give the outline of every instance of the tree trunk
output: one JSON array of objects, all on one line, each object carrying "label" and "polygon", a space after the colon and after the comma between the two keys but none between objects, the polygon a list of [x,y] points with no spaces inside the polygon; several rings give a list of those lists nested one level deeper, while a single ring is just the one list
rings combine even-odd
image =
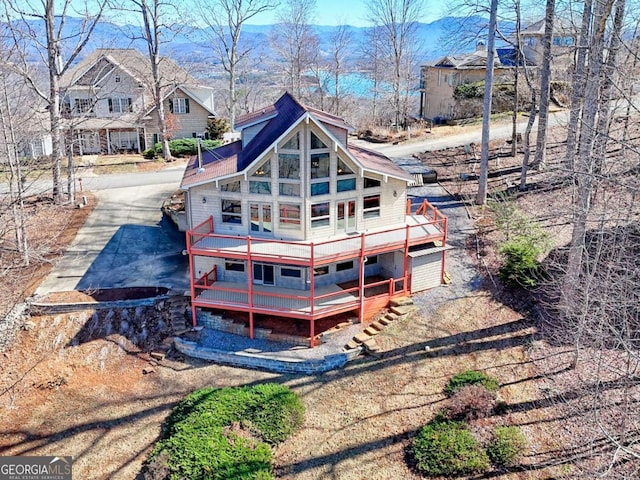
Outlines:
[{"label": "tree trunk", "polygon": [[533,166],[539,169],[544,169],[546,162],[546,136],[547,132],[550,95],[551,67],[551,49],[553,34],[555,11],[555,0],[547,0],[546,4],[545,23],[545,32],[542,40],[543,46],[543,54],[540,85],[540,96],[538,122],[538,132],[536,142],[536,148]]},{"label": "tree trunk", "polygon": [[488,165],[489,153],[490,129],[490,119],[492,103],[492,93],[494,62],[495,40],[498,0],[491,0],[491,5],[487,46],[487,56],[484,95],[482,131],[481,146],[482,148],[478,192],[476,198],[476,204],[481,205],[485,205],[487,200]]}]

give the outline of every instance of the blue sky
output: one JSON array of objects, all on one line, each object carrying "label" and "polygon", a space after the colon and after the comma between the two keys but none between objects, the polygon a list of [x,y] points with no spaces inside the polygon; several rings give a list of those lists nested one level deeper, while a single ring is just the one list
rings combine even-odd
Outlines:
[{"label": "blue sky", "polygon": [[[316,0],[317,6],[315,18],[311,23],[319,25],[332,25],[347,24],[355,26],[368,26],[366,0]],[[420,21],[427,23],[431,22],[445,15],[443,8],[444,0],[427,0],[423,2],[425,6],[424,13]],[[275,16],[274,12],[268,12],[255,17],[247,23],[255,25],[260,25],[271,24],[275,22]]]}]

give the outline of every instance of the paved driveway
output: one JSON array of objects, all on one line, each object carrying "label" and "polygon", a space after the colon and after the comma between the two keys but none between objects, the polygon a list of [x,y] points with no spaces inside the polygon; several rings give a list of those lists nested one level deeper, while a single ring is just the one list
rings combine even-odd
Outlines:
[{"label": "paved driveway", "polygon": [[94,192],[97,198],[98,204],[81,229],[65,254],[35,293],[42,294],[54,291],[59,291],[138,286],[162,286],[184,291],[189,288],[188,259],[181,254],[185,247],[184,234],[177,231],[173,225],[163,218],[160,208],[163,200],[178,187],[179,178],[172,183],[114,188]]}]

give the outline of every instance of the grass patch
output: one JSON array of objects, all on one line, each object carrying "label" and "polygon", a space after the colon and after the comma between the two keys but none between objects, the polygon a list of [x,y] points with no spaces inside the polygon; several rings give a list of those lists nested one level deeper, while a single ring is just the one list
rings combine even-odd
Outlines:
[{"label": "grass patch", "polygon": [[305,410],[298,396],[285,387],[275,384],[263,384],[251,387],[227,388],[207,388],[196,391],[185,398],[174,410],[166,422],[162,438],[157,444],[143,471],[143,478],[150,480],[164,478],[215,479],[272,479],[272,456],[270,446],[280,443],[301,426]]},{"label": "grass patch", "polygon": [[464,387],[470,385],[481,385],[491,392],[496,392],[499,388],[499,384],[496,379],[482,372],[471,370],[467,370],[453,376],[449,381],[444,390],[447,396],[451,396]]}]

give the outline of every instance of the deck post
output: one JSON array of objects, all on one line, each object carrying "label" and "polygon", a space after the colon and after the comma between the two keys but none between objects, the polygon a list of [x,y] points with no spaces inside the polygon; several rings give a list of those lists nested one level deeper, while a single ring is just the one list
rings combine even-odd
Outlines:
[{"label": "deck post", "polygon": [[192,323],[193,327],[197,326],[196,308],[195,301],[195,296],[194,263],[193,256],[191,252],[191,236],[189,230],[186,234],[186,241],[187,251],[189,258],[190,284],[191,303]]},{"label": "deck post", "polygon": [[408,287],[409,269],[409,245],[410,231],[410,227],[408,224],[405,228],[405,235],[404,258],[404,268],[403,289],[403,293],[407,294],[409,291]]},{"label": "deck post", "polygon": [[365,263],[366,259],[364,255],[365,247],[365,234],[364,231],[361,235],[361,242],[359,258],[360,265],[359,274],[359,283],[360,303],[359,322],[364,324],[364,309],[365,301],[364,297],[365,291],[364,285],[365,275]]},{"label": "deck post", "polygon": [[247,274],[248,282],[248,294],[249,316],[249,333],[250,339],[254,339],[253,297],[253,264],[251,252],[251,236],[248,236],[246,240],[247,240],[247,252],[248,276]]},{"label": "deck post", "polygon": [[310,328],[310,348],[313,348],[315,344],[314,338],[315,334],[314,316],[315,298],[315,243],[312,242],[310,252],[310,267],[309,271],[310,279],[310,313],[311,317]]},{"label": "deck post", "polygon": [[446,251],[445,247],[446,247],[447,234],[448,224],[448,218],[444,216],[444,234],[442,242],[442,246],[443,248],[442,252],[441,271],[441,283],[442,285],[445,281],[445,276],[446,268],[445,270]]}]

